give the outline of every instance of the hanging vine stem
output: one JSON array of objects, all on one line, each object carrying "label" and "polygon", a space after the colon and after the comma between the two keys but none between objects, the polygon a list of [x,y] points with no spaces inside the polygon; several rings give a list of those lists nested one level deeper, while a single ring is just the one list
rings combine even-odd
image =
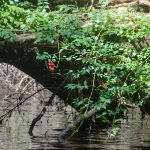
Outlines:
[{"label": "hanging vine stem", "polygon": [[59,36],[60,38],[59,29],[58,31],[58,37],[57,44],[58,54],[59,58],[58,56],[58,62],[56,66],[56,68],[58,68],[60,61],[61,53],[62,51],[60,49],[60,45]]},{"label": "hanging vine stem", "polygon": [[[92,89],[90,95],[90,97],[88,99],[88,105],[86,110],[85,113],[88,111],[90,103],[90,101],[92,97],[95,85],[95,81],[96,75],[97,70],[95,69],[94,71],[92,83]],[[94,47],[95,47],[98,40],[100,36],[101,31],[100,33],[99,31],[99,33],[96,40],[95,39]],[[97,51],[94,62],[94,67],[96,65],[98,52]],[[102,37],[102,36],[101,35],[101,37]]]},{"label": "hanging vine stem", "polygon": [[[88,102],[87,107],[83,115],[77,119],[75,123],[74,123],[76,127],[77,126],[78,126],[77,129],[66,139],[69,140],[77,131],[78,133],[78,131],[82,125],[85,119],[90,117],[99,112],[101,110],[90,110],[88,113],[88,110],[90,105],[90,101],[92,97],[95,85],[96,74],[97,70],[95,68],[92,81],[92,87],[89,98],[88,97]],[[62,141],[60,142],[64,141],[63,137],[64,139],[65,133],[66,135],[68,131],[69,132],[70,128],[72,128],[72,126],[75,126],[73,125],[70,127],[65,128],[62,132],[58,137],[59,141]],[[102,36],[103,36],[102,34],[101,38],[100,37],[101,32],[98,33],[100,34],[98,34],[94,44],[94,48],[95,47],[97,42],[99,39],[100,38],[101,40]],[[95,65],[96,65],[98,52],[97,52],[95,57],[94,64]]]}]

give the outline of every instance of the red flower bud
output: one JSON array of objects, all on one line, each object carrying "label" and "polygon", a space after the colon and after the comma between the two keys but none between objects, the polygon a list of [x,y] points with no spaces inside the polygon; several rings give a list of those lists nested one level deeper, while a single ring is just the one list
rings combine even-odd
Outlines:
[{"label": "red flower bud", "polygon": [[48,67],[50,71],[54,72],[55,68],[55,63],[54,65],[53,61],[48,61]]}]

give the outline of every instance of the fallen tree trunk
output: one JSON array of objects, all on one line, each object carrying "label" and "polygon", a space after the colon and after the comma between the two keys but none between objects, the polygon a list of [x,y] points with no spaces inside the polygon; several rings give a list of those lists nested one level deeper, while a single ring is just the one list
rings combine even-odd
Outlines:
[{"label": "fallen tree trunk", "polygon": [[23,43],[27,41],[32,41],[33,39],[33,42],[36,38],[35,35],[31,34],[27,33],[29,34],[24,34],[16,35],[16,37],[15,41],[11,41],[5,40],[0,41],[0,45],[4,45],[8,43],[8,42],[12,42],[12,43],[16,42]]},{"label": "fallen tree trunk", "polygon": [[[0,41],[0,45],[3,46],[7,45],[9,43],[18,43],[16,42],[23,44],[26,42],[32,42],[36,41],[36,35],[32,34],[33,33],[27,33],[29,34],[24,34],[16,35],[16,39],[13,41],[4,40]],[[37,43],[39,44],[37,45],[48,46],[52,48],[57,48],[58,47],[58,43],[53,43],[53,44],[49,42],[45,42],[41,43]]]}]

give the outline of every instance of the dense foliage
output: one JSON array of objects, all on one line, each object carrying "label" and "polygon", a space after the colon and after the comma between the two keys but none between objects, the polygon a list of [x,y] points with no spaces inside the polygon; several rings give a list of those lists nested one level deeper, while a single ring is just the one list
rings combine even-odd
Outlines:
[{"label": "dense foliage", "polygon": [[[142,13],[137,13],[134,9],[128,8],[120,10],[118,9],[107,9],[107,1],[101,1],[97,6],[98,9],[93,9],[89,11],[89,8],[81,8],[71,5],[64,5],[58,6],[52,10],[51,9],[46,1],[40,1],[35,5],[27,2],[11,1],[4,2],[0,7],[0,38],[13,41],[16,40],[16,35],[27,33],[31,33],[36,35],[36,39],[35,43],[50,43],[56,45],[57,48],[49,48],[47,47],[40,49],[36,59],[39,61],[43,61],[48,60],[53,62],[56,66],[55,73],[65,74],[72,70],[73,72],[66,86],[66,90],[70,92],[72,103],[73,106],[82,114],[91,109],[102,109],[101,113],[96,116],[99,120],[113,126],[122,120],[115,117],[121,113],[125,113],[126,105],[133,104],[138,105],[142,105],[143,103],[142,99],[148,94],[150,85],[150,58],[150,47],[146,44],[140,45],[139,43],[146,40],[145,38],[150,34],[150,19],[149,15]],[[111,103],[115,107],[107,107]]]}]

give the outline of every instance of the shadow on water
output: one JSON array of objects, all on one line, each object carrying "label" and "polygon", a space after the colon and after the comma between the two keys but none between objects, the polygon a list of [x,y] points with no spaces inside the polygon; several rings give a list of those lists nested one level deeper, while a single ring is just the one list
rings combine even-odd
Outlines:
[{"label": "shadow on water", "polygon": [[67,122],[67,116],[62,112],[48,112],[37,125],[35,128],[33,137],[30,137],[28,134],[29,125],[34,115],[33,112],[23,112],[19,115],[18,112],[14,112],[9,120],[5,120],[3,124],[0,128],[0,150],[58,150],[99,150],[103,149],[108,150],[150,150],[150,117],[146,116],[142,121],[139,109],[129,110],[128,119],[126,122],[122,123],[120,132],[114,137],[108,137],[107,130],[101,130],[83,131],[77,134],[68,141],[61,143],[57,142],[57,136],[59,133],[65,126]]}]

